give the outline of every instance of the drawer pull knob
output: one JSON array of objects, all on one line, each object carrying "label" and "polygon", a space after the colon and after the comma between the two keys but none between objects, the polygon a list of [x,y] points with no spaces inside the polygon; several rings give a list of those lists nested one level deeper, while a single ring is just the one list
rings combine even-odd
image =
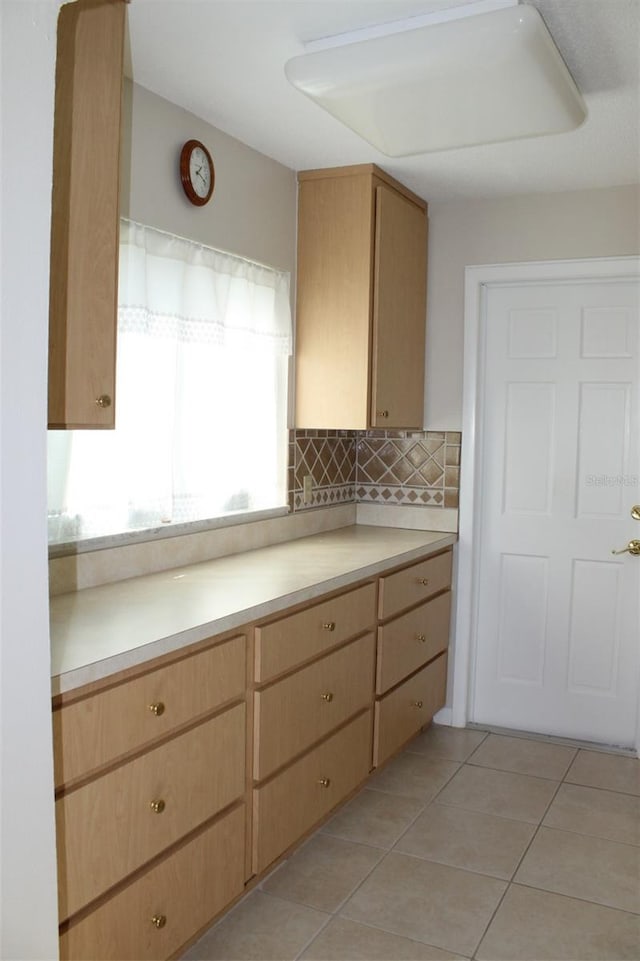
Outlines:
[{"label": "drawer pull knob", "polygon": [[422,709],[423,705],[423,701],[422,700],[412,701],[412,706],[418,708],[418,709]]},{"label": "drawer pull knob", "polygon": [[155,716],[161,716],[165,710],[165,706],[163,702],[158,702],[153,704],[149,705],[149,709],[151,713]]},{"label": "drawer pull knob", "polygon": [[166,915],[161,915],[155,914],[151,919],[152,924],[158,929],[164,928],[166,924],[167,920]]},{"label": "drawer pull knob", "polygon": [[416,636],[416,639],[421,642],[424,643],[426,642],[426,635],[422,633],[418,633]]},{"label": "drawer pull knob", "polygon": [[331,621],[327,622],[324,622],[322,626],[324,630],[330,631],[334,631],[335,627],[335,622]]},{"label": "drawer pull knob", "polygon": [[429,582],[429,578],[418,578],[417,580],[418,584],[422,585],[423,586],[428,586]]},{"label": "drawer pull knob", "polygon": [[321,699],[326,702],[330,702],[332,701],[334,696],[332,692],[328,692],[321,694]]},{"label": "drawer pull knob", "polygon": [[381,418],[385,418],[385,419],[389,417],[389,411],[387,410],[377,410],[376,412],[376,416]]},{"label": "drawer pull knob", "polygon": [[106,394],[103,394],[96,398],[95,402],[98,407],[102,409],[106,409],[110,407],[112,403],[112,400],[110,396]]},{"label": "drawer pull knob", "polygon": [[319,779],[318,784],[324,788],[329,788],[331,783],[331,782],[330,778],[326,778],[324,777]]},{"label": "drawer pull knob", "polygon": [[150,806],[152,811],[157,814],[161,814],[165,809],[166,805],[164,800],[160,799],[156,800],[150,802]]}]

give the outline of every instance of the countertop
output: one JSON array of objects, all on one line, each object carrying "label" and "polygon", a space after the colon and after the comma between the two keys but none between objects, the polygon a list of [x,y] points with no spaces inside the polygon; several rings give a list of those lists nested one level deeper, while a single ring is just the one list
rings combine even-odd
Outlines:
[{"label": "countertop", "polygon": [[286,608],[352,584],[456,543],[456,534],[355,525],[243,553],[52,597],[50,604],[51,618],[52,694],[63,693],[218,634],[278,613]]}]

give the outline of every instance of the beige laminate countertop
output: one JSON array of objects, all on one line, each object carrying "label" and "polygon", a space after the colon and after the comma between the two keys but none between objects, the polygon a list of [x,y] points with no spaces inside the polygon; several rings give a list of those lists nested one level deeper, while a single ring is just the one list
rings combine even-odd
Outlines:
[{"label": "beige laminate countertop", "polygon": [[52,694],[64,693],[195,642],[278,613],[286,608],[359,581],[453,544],[457,538],[455,534],[355,525],[235,555],[52,597],[50,604],[51,618]]}]

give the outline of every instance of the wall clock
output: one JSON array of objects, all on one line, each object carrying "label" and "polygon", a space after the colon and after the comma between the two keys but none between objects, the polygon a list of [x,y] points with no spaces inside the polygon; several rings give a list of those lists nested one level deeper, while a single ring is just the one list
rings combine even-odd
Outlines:
[{"label": "wall clock", "polygon": [[180,156],[180,177],[187,198],[195,205],[202,206],[208,202],[213,194],[215,178],[214,164],[210,154],[206,147],[200,141],[193,139],[186,142],[182,148]]}]

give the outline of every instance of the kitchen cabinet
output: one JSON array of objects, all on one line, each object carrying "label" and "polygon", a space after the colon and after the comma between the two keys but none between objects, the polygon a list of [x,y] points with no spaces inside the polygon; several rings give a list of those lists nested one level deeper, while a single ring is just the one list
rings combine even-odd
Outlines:
[{"label": "kitchen cabinet", "polygon": [[445,703],[451,599],[452,552],[448,550],[380,578],[378,608],[379,617],[377,659],[374,741],[374,766],[382,764],[425,726]]},{"label": "kitchen cabinet", "polygon": [[[441,549],[399,565],[397,557],[369,576],[289,607],[284,603],[262,618],[55,697],[53,715],[61,961],[119,961],[123,958],[166,959],[182,952],[207,926],[284,857],[429,722],[445,701],[451,591],[451,548]],[[94,589],[92,603],[99,612],[98,591]]]},{"label": "kitchen cabinet", "polygon": [[365,429],[369,427],[394,428],[421,428],[423,424],[427,254],[427,203],[373,164],[301,172],[299,176],[297,298],[296,321],[296,426],[300,428]]},{"label": "kitchen cabinet", "polygon": [[[54,707],[54,746],[57,781],[56,815],[61,959],[166,958],[179,948],[245,888],[245,855],[247,766],[246,637],[236,636],[102,690],[66,700]],[[176,884],[184,878],[193,902]],[[212,854],[217,858],[215,873],[209,861]]]},{"label": "kitchen cabinet", "polygon": [[49,428],[113,428],[115,424],[115,373],[119,203],[119,156],[126,0],[78,0],[61,8],[58,23],[54,128],[49,331]]}]

